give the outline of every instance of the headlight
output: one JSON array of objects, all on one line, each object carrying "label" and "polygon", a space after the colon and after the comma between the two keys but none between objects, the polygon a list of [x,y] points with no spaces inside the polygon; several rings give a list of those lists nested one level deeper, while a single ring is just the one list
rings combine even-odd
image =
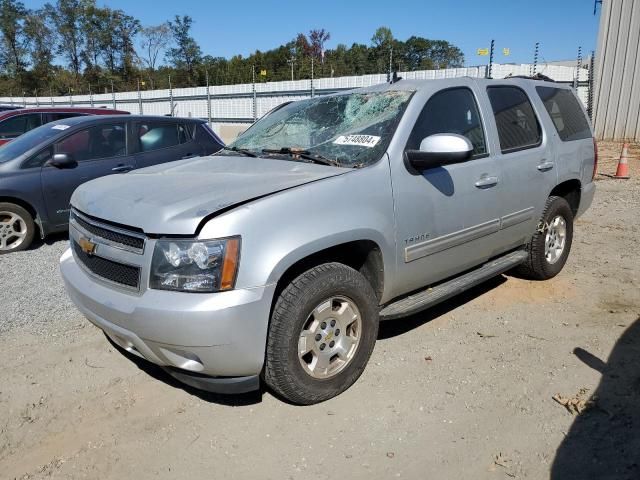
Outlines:
[{"label": "headlight", "polygon": [[153,256],[149,284],[150,288],[156,289],[191,292],[204,292],[208,293],[232,289],[234,287],[239,258],[240,244],[240,238],[230,238],[228,239],[199,241],[195,240],[160,240],[156,243]]}]

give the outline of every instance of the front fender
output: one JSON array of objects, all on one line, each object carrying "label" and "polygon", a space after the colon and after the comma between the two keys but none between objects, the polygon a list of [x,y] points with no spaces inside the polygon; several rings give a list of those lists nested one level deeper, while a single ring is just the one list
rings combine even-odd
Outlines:
[{"label": "front fender", "polygon": [[389,296],[389,288],[396,273],[395,254],[395,228],[393,198],[389,173],[388,156],[384,156],[377,164],[342,175],[323,179],[271,195],[239,207],[207,222],[200,233],[199,238],[217,238],[234,235],[242,236],[241,256],[236,288],[249,288],[276,283],[288,268],[303,259],[322,250],[352,241],[365,240],[371,241],[378,245],[382,254],[385,278],[383,300]]}]

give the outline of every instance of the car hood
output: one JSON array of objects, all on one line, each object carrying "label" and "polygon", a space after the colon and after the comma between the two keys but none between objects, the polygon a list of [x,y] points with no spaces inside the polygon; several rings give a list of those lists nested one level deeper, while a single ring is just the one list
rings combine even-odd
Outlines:
[{"label": "car hood", "polygon": [[346,173],[352,169],[326,166],[293,161],[233,156],[208,156],[140,169],[123,175],[113,175],[97,179],[81,185],[74,193],[71,200],[73,207],[88,215],[120,224],[140,228],[146,233],[191,235],[195,233],[203,218],[227,208],[267,195],[318,180]]}]

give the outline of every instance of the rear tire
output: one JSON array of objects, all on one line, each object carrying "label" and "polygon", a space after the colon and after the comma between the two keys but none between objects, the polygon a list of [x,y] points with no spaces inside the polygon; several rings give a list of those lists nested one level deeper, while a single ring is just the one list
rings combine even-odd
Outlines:
[{"label": "rear tire", "polygon": [[10,203],[0,202],[0,255],[23,250],[29,247],[33,240],[35,232],[35,226],[33,218],[29,212],[21,206]]},{"label": "rear tire", "polygon": [[571,249],[573,232],[573,213],[569,204],[563,197],[550,196],[547,200],[541,220],[536,231],[527,245],[527,250],[529,254],[527,261],[515,269],[517,274],[526,278],[537,280],[545,280],[554,277],[563,269]]},{"label": "rear tire", "polygon": [[295,404],[306,405],[318,403],[338,395],[347,389],[359,378],[372,353],[378,333],[378,302],[374,290],[365,277],[355,270],[341,263],[326,263],[313,268],[300,275],[284,288],[276,301],[268,334],[264,375],[265,382],[277,395]]}]

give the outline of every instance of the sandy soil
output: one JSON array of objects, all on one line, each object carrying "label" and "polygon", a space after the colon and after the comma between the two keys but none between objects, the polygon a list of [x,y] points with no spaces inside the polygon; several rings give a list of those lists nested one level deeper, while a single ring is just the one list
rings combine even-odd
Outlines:
[{"label": "sandy soil", "polygon": [[[598,193],[592,209],[577,222],[572,253],[563,273],[549,282],[530,282],[507,276],[499,277],[452,301],[410,319],[384,323],[371,362],[360,380],[346,394],[312,407],[293,407],[264,392],[236,397],[215,396],[182,387],[156,368],[130,360],[109,344],[101,333],[72,309],[52,309],[45,299],[20,297],[20,289],[4,288],[1,301],[14,312],[0,312],[7,319],[26,301],[45,306],[37,322],[2,329],[0,349],[0,478],[88,478],[92,479],[149,478],[324,479],[335,478],[471,478],[475,479],[542,478],[606,478],[594,472],[608,472],[607,478],[640,478],[640,449],[624,447],[637,444],[640,430],[636,411],[640,387],[640,335],[634,334],[640,326],[640,258],[638,251],[640,215],[640,147],[632,148],[631,180],[621,181],[598,176]],[[58,303],[66,301],[54,265],[67,240],[60,238],[38,248],[51,252],[50,265],[37,280]],[[585,401],[588,410],[577,417],[551,398],[556,394]],[[619,145],[601,145],[601,172],[614,172]],[[13,266],[11,273],[30,279],[30,273]],[[604,441],[613,453],[598,453]]]}]

